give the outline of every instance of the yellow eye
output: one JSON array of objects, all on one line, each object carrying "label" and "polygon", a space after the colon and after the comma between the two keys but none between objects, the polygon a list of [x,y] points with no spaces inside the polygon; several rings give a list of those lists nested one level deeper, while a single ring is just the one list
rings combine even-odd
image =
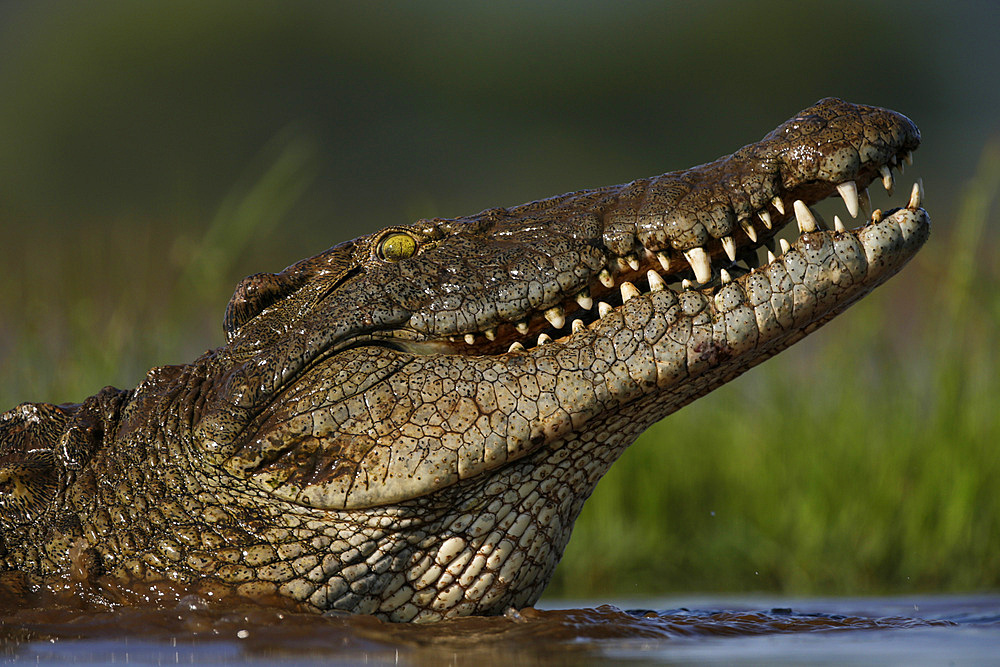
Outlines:
[{"label": "yellow eye", "polygon": [[396,262],[413,256],[416,250],[417,245],[415,239],[408,234],[400,232],[390,234],[383,239],[379,246],[379,255],[384,259],[389,261]]}]

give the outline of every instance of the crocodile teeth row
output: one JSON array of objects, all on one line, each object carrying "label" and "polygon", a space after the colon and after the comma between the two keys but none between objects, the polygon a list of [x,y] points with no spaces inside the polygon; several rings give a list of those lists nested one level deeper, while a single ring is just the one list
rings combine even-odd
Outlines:
[{"label": "crocodile teeth row", "polygon": [[[872,208],[867,188],[859,191],[855,181],[847,181],[836,185],[836,189],[853,219],[862,211],[867,212]],[[710,257],[703,247],[696,247],[683,252],[697,282],[703,284],[709,282],[713,275]],[[821,219],[801,200],[793,200],[792,206],[799,233],[809,233],[826,228]],[[544,316],[555,330],[562,329],[566,323],[565,309],[560,304],[544,311]],[[646,273],[650,293],[668,289],[666,282],[656,270],[650,268]],[[643,294],[633,282],[625,281],[618,286],[623,304]],[[919,208],[924,195],[922,183],[919,179],[913,186],[907,206],[911,209]],[[590,311],[594,306],[594,301],[588,288],[584,288],[573,297],[582,310]],[[724,252],[732,263],[737,260],[736,241],[730,234],[720,239]],[[891,197],[894,189],[894,181],[890,165],[883,165],[879,170],[883,186]],[[640,265],[635,253],[616,258],[620,267],[639,272]],[[645,251],[650,258],[655,257],[664,271],[670,271],[672,267],[668,253],[661,251]],[[598,273],[598,280],[605,288],[613,288],[616,283],[610,271],[606,267]],[[775,239],[769,238],[764,240],[768,264],[776,262]],[[757,243],[757,233],[748,218],[738,221],[751,241]],[[891,158],[891,164],[902,172],[903,164],[912,164],[912,153],[907,153],[899,160]],[[603,319],[615,309],[606,302],[597,302],[598,316]],[[772,228],[772,217],[766,209],[756,213],[767,230]],[[571,322],[572,333],[580,333],[588,328],[580,318]],[[781,197],[775,196],[770,203],[783,216],[786,209]],[[723,267],[718,273],[721,284],[729,284],[733,279],[729,271]],[[846,232],[847,228],[839,216],[834,215],[833,225],[835,232]],[[540,333],[537,339],[537,345],[546,345],[554,342],[550,334]],[[782,255],[790,251],[791,245],[786,239],[778,239],[777,244]],[[527,334],[530,329],[527,320],[514,324],[519,333]],[[526,349],[523,343],[515,342],[510,345],[509,352],[522,351]],[[689,279],[682,279],[682,290],[692,290],[696,285]],[[489,341],[496,340],[496,329],[488,329],[483,333]],[[871,221],[878,222],[882,217],[882,212],[877,210],[871,214]],[[471,345],[475,342],[475,334],[464,334],[464,340]]]}]

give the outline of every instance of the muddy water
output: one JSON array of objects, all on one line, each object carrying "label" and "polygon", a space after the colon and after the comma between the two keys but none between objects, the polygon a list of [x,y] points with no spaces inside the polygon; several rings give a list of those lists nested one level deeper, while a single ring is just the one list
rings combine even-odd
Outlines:
[{"label": "muddy water", "polygon": [[874,663],[885,664],[988,664],[1000,661],[1000,596],[880,599],[793,600],[738,598],[679,598],[634,605],[563,608],[555,604],[509,612],[505,617],[460,619],[428,626],[387,624],[370,617],[344,615],[318,616],[247,605],[218,609],[193,596],[166,608],[105,607],[89,609],[66,603],[44,608],[7,608],[0,619],[0,654],[6,663],[135,664],[330,663],[351,664],[567,664],[594,663],[671,664],[675,663],[814,664]]}]

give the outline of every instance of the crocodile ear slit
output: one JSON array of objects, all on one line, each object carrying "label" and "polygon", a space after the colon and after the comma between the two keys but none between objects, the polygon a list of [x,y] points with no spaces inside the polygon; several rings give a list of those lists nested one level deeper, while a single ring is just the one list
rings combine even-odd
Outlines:
[{"label": "crocodile ear slit", "polygon": [[240,281],[227,305],[223,323],[223,328],[230,340],[241,326],[272,304],[296,290],[300,281],[295,281],[284,275],[269,273],[259,273],[247,277]]}]

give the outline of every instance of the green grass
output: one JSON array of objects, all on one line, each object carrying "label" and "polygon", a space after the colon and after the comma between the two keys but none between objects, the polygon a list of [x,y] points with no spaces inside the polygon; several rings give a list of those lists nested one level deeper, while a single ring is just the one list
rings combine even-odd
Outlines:
[{"label": "green grass", "polygon": [[[986,150],[977,177],[968,185],[959,217],[941,228],[905,272],[806,341],[650,429],[611,470],[585,508],[549,596],[641,595],[678,591],[768,591],[809,594],[979,590],[1000,587],[1000,455],[998,332],[1000,328],[996,239],[988,228],[1000,182],[1000,146]],[[121,219],[80,227],[24,232],[0,245],[4,285],[0,297],[0,405],[4,409],[24,400],[78,401],[107,384],[132,388],[153,365],[182,362],[221,342],[222,310],[234,284],[231,274],[269,229],[287,217],[310,174],[310,151],[292,139],[265,154],[264,163],[233,190],[206,231]],[[251,271],[281,268],[251,263]]]}]

